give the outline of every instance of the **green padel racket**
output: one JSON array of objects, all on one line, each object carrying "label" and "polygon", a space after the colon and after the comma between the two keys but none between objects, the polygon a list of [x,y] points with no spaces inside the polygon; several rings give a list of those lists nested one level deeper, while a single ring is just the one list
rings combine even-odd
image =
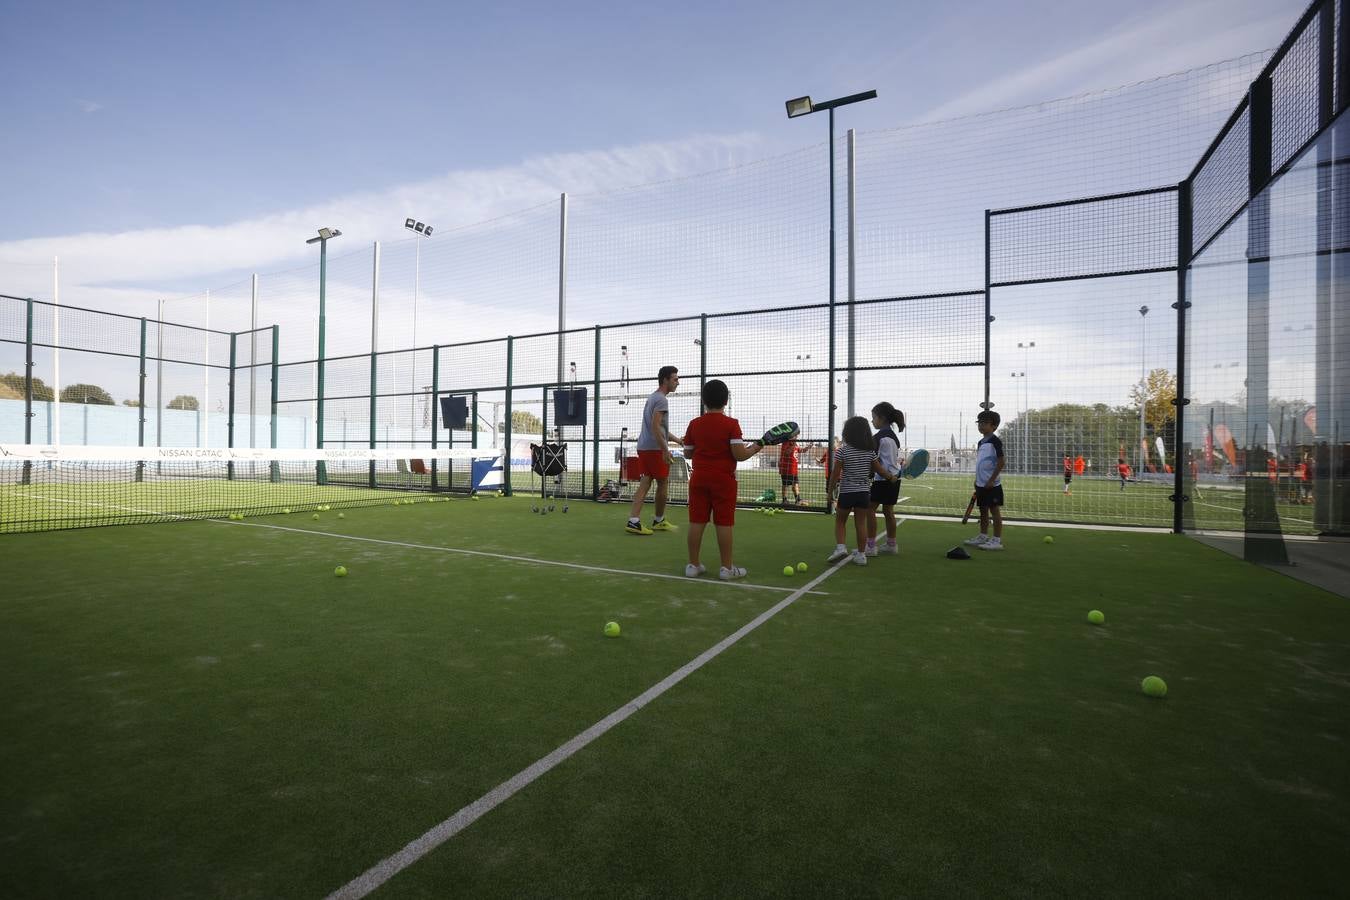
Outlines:
[{"label": "green padel racket", "polygon": [[767,430],[758,442],[764,446],[772,446],[779,445],[796,437],[799,432],[798,423],[789,421],[779,424]]}]

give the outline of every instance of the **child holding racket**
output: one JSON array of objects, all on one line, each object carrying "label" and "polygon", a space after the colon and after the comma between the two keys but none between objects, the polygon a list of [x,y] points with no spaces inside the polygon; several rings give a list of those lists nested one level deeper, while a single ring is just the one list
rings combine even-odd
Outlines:
[{"label": "child holding racket", "polygon": [[707,571],[700,561],[701,540],[710,520],[715,524],[720,558],[719,576],[723,581],[744,578],[748,570],[735,565],[733,554],[733,530],[737,492],[736,468],[738,462],[748,460],[763,449],[764,441],[744,441],[738,421],[724,414],[730,393],[724,381],[713,379],[705,383],[700,393],[706,412],[690,422],[683,439],[685,454],[693,463],[689,486],[688,511],[690,526],[687,542],[689,560],[684,573],[689,577],[697,577]]},{"label": "child holding racket", "polygon": [[828,491],[832,494],[837,486],[839,491],[835,520],[836,549],[827,557],[829,562],[834,563],[851,556],[845,544],[845,527],[850,513],[854,514],[857,549],[852,555],[852,564],[867,566],[866,548],[868,531],[865,519],[871,508],[870,487],[873,473],[880,474],[891,482],[895,481],[897,475],[882,469],[868,421],[858,415],[845,420],[842,433],[842,444],[834,455],[829,476]]},{"label": "child holding racket", "polygon": [[[878,429],[873,436],[879,463],[882,470],[895,478],[890,478],[879,472],[873,474],[870,489],[870,505],[867,520],[867,539],[865,556],[874,557],[881,553],[891,555],[899,553],[896,539],[897,527],[894,508],[899,496],[899,476],[902,470],[897,432],[905,431],[905,415],[888,402],[883,401],[872,408],[872,426]],[[877,543],[877,527],[876,514],[880,506],[884,514],[887,540],[879,549]]]}]

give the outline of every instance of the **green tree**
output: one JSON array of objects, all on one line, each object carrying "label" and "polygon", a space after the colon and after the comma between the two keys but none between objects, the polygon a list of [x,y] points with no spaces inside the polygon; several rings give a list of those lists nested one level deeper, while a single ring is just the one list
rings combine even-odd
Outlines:
[{"label": "green tree", "polygon": [[122,401],[122,405],[130,407],[140,407],[141,405],[140,401],[135,399],[127,399]]},{"label": "green tree", "polygon": [[197,411],[199,407],[198,399],[194,396],[188,395],[177,395],[167,404],[167,408],[175,410]]},{"label": "green tree", "polygon": [[[23,398],[26,389],[24,375],[17,373],[11,372],[0,376],[0,383],[14,390],[17,394],[19,399]],[[40,378],[34,377],[32,381],[33,387],[33,401],[51,402],[55,395],[53,389],[44,383]]]},{"label": "green tree", "polygon": [[514,434],[539,434],[542,430],[542,422],[540,418],[525,410],[513,410],[511,417],[511,426]]},{"label": "green tree", "polygon": [[1149,371],[1143,385],[1136,385],[1131,388],[1130,399],[1137,411],[1142,400],[1144,404],[1144,419],[1152,433],[1156,435],[1163,434],[1165,427],[1175,419],[1175,406],[1173,402],[1177,395],[1177,383],[1176,376],[1168,370],[1160,368]]},{"label": "green tree", "polygon": [[78,383],[61,388],[61,402],[97,405],[115,405],[115,402],[109,392],[97,385]]},{"label": "green tree", "polygon": [[1091,474],[1109,471],[1115,462],[1122,444],[1137,445],[1138,409],[1101,403],[1090,405],[1065,403],[1042,409],[1033,409],[1002,422],[999,432],[1009,457],[1008,466],[1011,472],[1060,472],[1065,452],[1075,457],[1083,456]]}]

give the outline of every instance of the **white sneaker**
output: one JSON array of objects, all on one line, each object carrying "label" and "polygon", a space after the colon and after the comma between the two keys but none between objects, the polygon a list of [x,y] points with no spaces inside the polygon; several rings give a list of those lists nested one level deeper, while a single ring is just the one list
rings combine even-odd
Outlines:
[{"label": "white sneaker", "polygon": [[863,551],[855,551],[852,555],[850,560],[852,564],[862,566],[868,565],[868,561],[867,557]]},{"label": "white sneaker", "polygon": [[980,546],[986,543],[990,539],[983,532],[963,541],[966,545],[975,546]]},{"label": "white sneaker", "polygon": [[996,551],[1002,551],[1004,548],[1000,538],[992,538],[977,545],[979,550]]},{"label": "white sneaker", "polygon": [[898,544],[894,543],[887,543],[885,544],[878,545],[878,553],[886,555],[898,555]]},{"label": "white sneaker", "polygon": [[849,550],[842,546],[837,546],[835,550],[827,557],[827,562],[834,563],[851,555]]},{"label": "white sneaker", "polygon": [[866,547],[864,553],[866,557],[876,557],[879,551],[877,545],[874,543],[869,543]]},{"label": "white sneaker", "polygon": [[706,572],[706,567],[701,564],[687,564],[685,570],[685,575],[691,578],[700,576]]},{"label": "white sneaker", "polygon": [[747,576],[747,570],[742,567],[733,566],[731,567],[721,567],[719,570],[719,579],[726,581],[743,578]]}]

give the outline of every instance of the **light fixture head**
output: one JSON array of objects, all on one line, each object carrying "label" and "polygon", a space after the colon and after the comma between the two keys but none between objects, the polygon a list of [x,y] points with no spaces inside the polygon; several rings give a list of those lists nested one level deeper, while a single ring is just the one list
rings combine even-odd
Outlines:
[{"label": "light fixture head", "polygon": [[787,117],[793,118],[808,114],[815,111],[810,96],[803,96],[786,101]]},{"label": "light fixture head", "polygon": [[433,227],[430,225],[426,225],[423,234],[428,237],[432,236]]},{"label": "light fixture head", "polygon": [[408,229],[414,229],[415,224],[415,220],[412,218],[406,218],[404,227]]}]

